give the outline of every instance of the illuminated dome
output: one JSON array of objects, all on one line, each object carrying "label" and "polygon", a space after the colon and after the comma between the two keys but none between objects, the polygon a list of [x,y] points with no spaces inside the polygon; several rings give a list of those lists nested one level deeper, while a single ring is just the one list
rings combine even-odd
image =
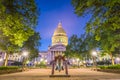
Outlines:
[{"label": "illuminated dome", "polygon": [[59,23],[57,28],[54,32],[53,36],[64,35],[66,36],[66,33],[62,27],[62,25],[63,24]]},{"label": "illuminated dome", "polygon": [[52,45],[61,44],[65,45],[66,47],[68,43],[68,38],[66,34],[66,33],[62,27],[62,24],[59,22],[58,26],[54,32],[52,39]]}]

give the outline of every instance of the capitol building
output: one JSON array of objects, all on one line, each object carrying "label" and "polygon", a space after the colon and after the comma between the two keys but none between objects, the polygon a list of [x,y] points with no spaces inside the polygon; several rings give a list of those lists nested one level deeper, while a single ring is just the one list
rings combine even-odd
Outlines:
[{"label": "capitol building", "polygon": [[53,60],[55,56],[62,55],[64,54],[64,51],[66,51],[66,47],[68,43],[68,38],[66,33],[62,27],[62,25],[60,22],[54,32],[54,33],[52,37],[52,44],[53,45],[49,46],[48,50],[48,54],[49,58],[48,61],[49,61]]},{"label": "capitol building", "polygon": [[32,63],[35,62],[36,63],[40,63],[38,62],[45,60],[43,61],[47,62],[49,65],[50,61],[54,60],[54,57],[60,55],[64,55],[65,50],[66,52],[66,47],[68,44],[68,37],[65,31],[62,26],[62,24],[63,23],[59,22],[57,28],[55,30],[51,39],[52,40],[51,43],[52,43],[51,46],[48,46],[48,50],[46,51],[41,51],[39,52],[39,56],[38,57],[34,59]]}]

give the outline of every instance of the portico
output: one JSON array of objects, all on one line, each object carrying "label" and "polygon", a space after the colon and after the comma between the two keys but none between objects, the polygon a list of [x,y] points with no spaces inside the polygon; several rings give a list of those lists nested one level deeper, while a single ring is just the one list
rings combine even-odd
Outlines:
[{"label": "portico", "polygon": [[66,48],[63,44],[59,44],[57,45],[51,46],[48,51],[48,54],[51,54],[48,56],[51,56],[49,61],[55,60],[54,59],[54,57],[60,55],[64,55],[65,50],[66,52]]}]

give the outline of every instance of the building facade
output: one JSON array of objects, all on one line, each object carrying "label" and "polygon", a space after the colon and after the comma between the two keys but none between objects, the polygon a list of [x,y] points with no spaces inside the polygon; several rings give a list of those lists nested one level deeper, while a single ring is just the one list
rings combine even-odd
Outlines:
[{"label": "building facade", "polygon": [[51,39],[51,44],[52,45],[48,46],[48,50],[47,51],[43,51],[39,52],[39,57],[35,58],[34,63],[40,63],[38,62],[43,61],[47,62],[48,65],[53,59],[54,61],[54,57],[58,55],[64,55],[65,50],[66,52],[66,47],[68,44],[68,39],[67,35],[65,31],[62,27],[61,21],[60,23],[59,21],[57,28],[55,30]]},{"label": "building facade", "polygon": [[[15,62],[22,62],[23,60],[23,56],[21,54],[15,53],[13,54],[9,54],[8,59],[8,65],[10,65],[14,63]],[[2,52],[0,52],[0,66],[2,66],[4,62],[6,55],[6,53]]]},{"label": "building facade", "polygon": [[0,53],[0,66],[2,66],[5,58],[5,53],[1,52]]}]

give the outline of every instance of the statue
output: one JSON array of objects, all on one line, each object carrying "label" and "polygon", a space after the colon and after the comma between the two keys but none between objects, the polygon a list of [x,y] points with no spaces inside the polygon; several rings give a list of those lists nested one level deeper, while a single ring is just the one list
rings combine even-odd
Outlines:
[{"label": "statue", "polygon": [[52,65],[52,71],[51,75],[54,75],[54,70],[58,70],[60,73],[61,70],[65,70],[66,75],[68,75],[68,67],[66,66],[70,63],[66,60],[65,61],[65,57],[61,55],[59,55],[55,57],[53,61],[52,60],[50,64]]}]

